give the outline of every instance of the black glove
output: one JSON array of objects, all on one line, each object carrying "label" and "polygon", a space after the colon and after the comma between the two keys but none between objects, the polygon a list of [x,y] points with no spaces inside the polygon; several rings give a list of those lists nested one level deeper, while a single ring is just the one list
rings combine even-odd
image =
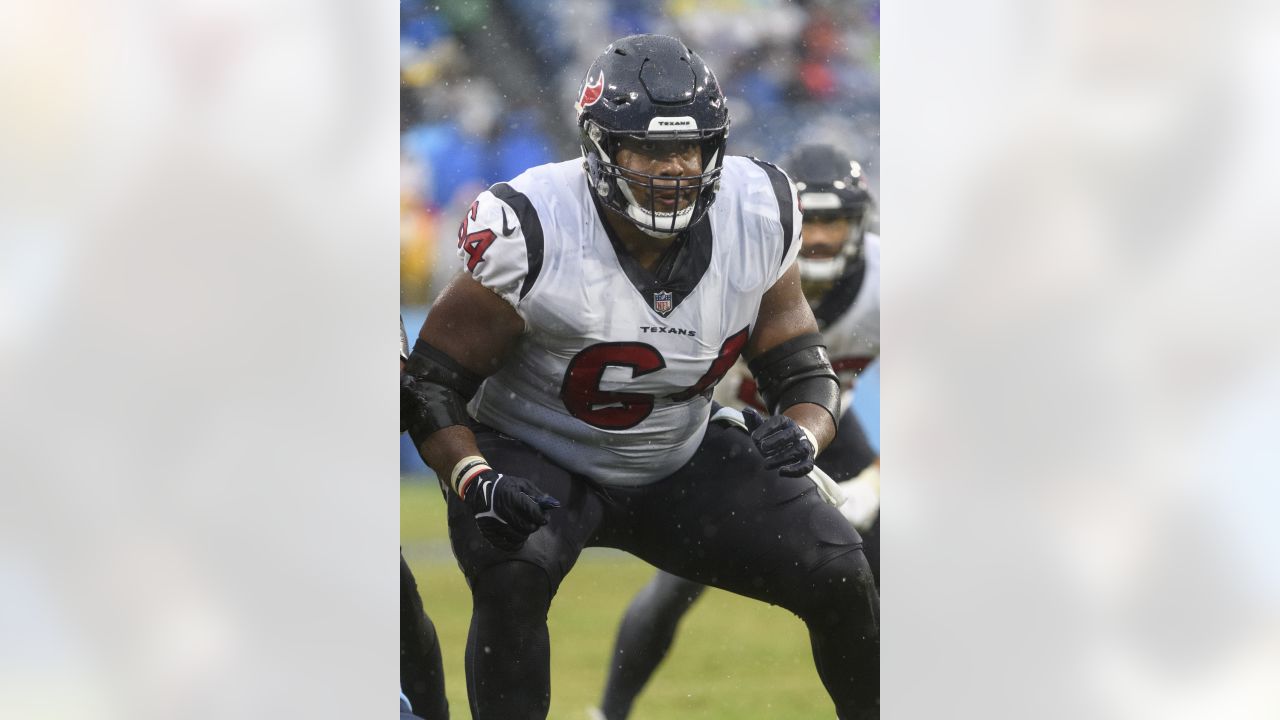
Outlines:
[{"label": "black glove", "polygon": [[798,424],[789,417],[780,413],[766,418],[750,407],[745,407],[742,412],[745,423],[756,446],[764,458],[766,468],[772,470],[777,469],[783,476],[798,477],[806,475],[814,468],[815,449]]},{"label": "black glove", "polygon": [[548,522],[547,511],[560,507],[559,501],[543,492],[529,481],[523,478],[499,473],[491,469],[485,469],[466,486],[462,499],[473,512],[477,526],[489,542],[501,550],[512,552],[520,549],[529,535]]}]

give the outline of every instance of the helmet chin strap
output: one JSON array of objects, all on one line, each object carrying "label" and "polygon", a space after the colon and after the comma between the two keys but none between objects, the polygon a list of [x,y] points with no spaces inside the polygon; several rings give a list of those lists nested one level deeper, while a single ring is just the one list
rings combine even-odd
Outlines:
[{"label": "helmet chin strap", "polygon": [[[692,215],[696,202],[692,203],[686,208],[672,213],[652,212],[642,207],[637,201],[628,183],[619,179],[616,183],[627,202],[626,214],[628,218],[632,220],[642,232],[656,238],[665,239],[673,237],[686,228]],[[660,230],[656,228],[670,228],[670,230]]]},{"label": "helmet chin strap", "polygon": [[[696,202],[684,209],[674,213],[654,213],[643,209],[629,197],[626,215],[634,221],[638,229],[650,236],[661,239],[668,239],[675,236],[687,228]],[[673,228],[669,231],[658,231],[656,227]]]},{"label": "helmet chin strap", "polygon": [[846,256],[841,254],[834,257],[822,259],[798,258],[799,271],[802,279],[815,282],[828,282],[836,280],[844,271],[846,264]]}]

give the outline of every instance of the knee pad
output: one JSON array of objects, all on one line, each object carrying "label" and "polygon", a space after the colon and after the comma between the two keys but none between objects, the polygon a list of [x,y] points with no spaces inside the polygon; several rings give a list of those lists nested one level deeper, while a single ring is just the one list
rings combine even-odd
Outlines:
[{"label": "knee pad", "polygon": [[810,571],[805,582],[793,592],[794,611],[809,624],[825,625],[857,618],[859,624],[878,625],[878,594],[871,569],[860,547],[845,552]]},{"label": "knee pad", "polygon": [[546,572],[540,567],[523,561],[513,560],[494,565],[480,572],[472,581],[472,595],[477,609],[490,608],[513,615],[546,614],[552,596],[549,579]]}]

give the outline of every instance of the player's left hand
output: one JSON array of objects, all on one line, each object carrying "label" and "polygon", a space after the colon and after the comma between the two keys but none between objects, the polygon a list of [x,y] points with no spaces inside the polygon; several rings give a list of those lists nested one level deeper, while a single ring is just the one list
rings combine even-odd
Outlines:
[{"label": "player's left hand", "polygon": [[788,416],[779,414],[765,418],[752,408],[745,407],[742,414],[748,430],[756,446],[764,458],[767,470],[777,469],[782,475],[790,477],[803,477],[814,468],[815,449],[798,424]]}]

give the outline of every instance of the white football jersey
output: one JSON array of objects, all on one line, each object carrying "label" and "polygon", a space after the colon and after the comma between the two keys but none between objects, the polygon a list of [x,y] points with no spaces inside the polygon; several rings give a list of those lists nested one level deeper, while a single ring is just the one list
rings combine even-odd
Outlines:
[{"label": "white football jersey", "polygon": [[[853,278],[837,283],[814,311],[834,368],[846,384],[879,355],[880,342],[880,236],[868,232],[864,237],[862,260],[864,267],[860,282],[855,287]],[[828,311],[829,301],[832,305]]]},{"label": "white football jersey", "polygon": [[789,179],[776,167],[746,157],[725,157],[719,192],[706,217],[673,245],[653,274],[637,264],[611,235],[592,196],[580,159],[535,167],[480,194],[459,229],[459,256],[472,276],[512,305],[525,322],[526,330],[504,367],[485,381],[468,408],[477,420],[533,446],[561,466],[606,485],[641,485],[664,478],[687,462],[702,439],[709,414],[711,389],[739,356],[753,328],[762,296],[793,263],[799,249],[799,211]]},{"label": "white football jersey", "polygon": [[[880,236],[868,232],[864,237],[861,273],[854,273],[839,281],[824,296],[815,313],[833,368],[837,373],[845,390],[851,390],[857,375],[878,357],[880,344],[879,320],[880,304]],[[715,400],[721,404],[737,408],[747,404],[763,408],[763,404],[757,393],[757,385],[745,363],[740,361],[715,391]],[[846,393],[843,403],[847,410],[852,398]]]}]

